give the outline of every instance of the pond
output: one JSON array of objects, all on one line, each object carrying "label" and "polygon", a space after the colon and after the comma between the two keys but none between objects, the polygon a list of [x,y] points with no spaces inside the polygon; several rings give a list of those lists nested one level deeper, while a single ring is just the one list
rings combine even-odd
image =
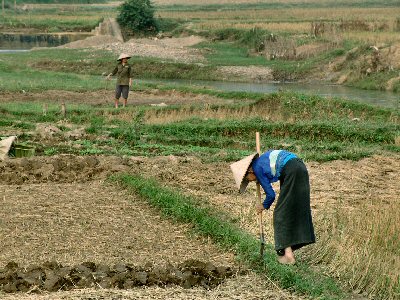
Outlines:
[{"label": "pond", "polygon": [[318,95],[329,98],[334,97],[375,105],[400,109],[400,93],[396,93],[387,91],[379,91],[363,90],[355,88],[338,85],[320,84],[292,83],[280,83],[276,82],[268,83],[244,83],[236,82],[214,81],[172,80],[146,80],[143,82],[164,83],[170,85],[178,85],[209,88],[222,91],[238,91],[245,92],[268,93],[273,93],[281,91],[286,91],[297,92],[309,95]]},{"label": "pond", "polygon": [[3,50],[3,52],[17,52],[20,50],[26,50],[31,49],[35,47],[55,47],[91,36],[90,33],[75,33],[61,33],[60,34],[54,33],[23,34],[19,33],[0,33],[0,50]]}]

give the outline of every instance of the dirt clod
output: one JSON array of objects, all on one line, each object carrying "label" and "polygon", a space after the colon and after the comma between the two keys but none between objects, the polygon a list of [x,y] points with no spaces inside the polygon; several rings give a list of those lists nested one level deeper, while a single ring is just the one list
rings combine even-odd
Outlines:
[{"label": "dirt clod", "polygon": [[109,288],[130,289],[139,286],[158,286],[179,285],[185,288],[190,288],[198,286],[208,289],[216,287],[225,279],[234,275],[230,267],[220,266],[216,267],[212,263],[193,260],[188,260],[176,267],[169,264],[164,267],[156,266],[158,267],[138,266],[128,265],[124,263],[117,263],[112,267],[108,267],[101,264],[97,265],[93,262],[85,262],[74,267],[64,266],[55,262],[45,263],[41,266],[32,266],[25,268],[19,267],[16,263],[12,262],[8,263],[0,273],[0,290],[7,293],[26,292],[36,287],[38,291],[44,291],[53,292],[63,290],[70,290],[76,288]]}]

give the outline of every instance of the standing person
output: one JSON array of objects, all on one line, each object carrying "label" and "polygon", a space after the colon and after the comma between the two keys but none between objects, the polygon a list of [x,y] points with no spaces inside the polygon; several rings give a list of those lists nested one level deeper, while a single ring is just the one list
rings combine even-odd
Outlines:
[{"label": "standing person", "polygon": [[256,207],[257,212],[261,213],[266,209],[270,208],[275,199],[275,193],[271,185],[274,182],[280,181],[280,194],[273,213],[273,220],[275,247],[278,257],[278,261],[283,264],[295,264],[295,257],[293,251],[309,244],[315,243],[315,237],[311,214],[310,199],[310,188],[308,172],[304,163],[293,153],[283,150],[270,150],[260,156],[256,153],[246,157],[239,161],[232,164],[231,169],[234,175],[235,181],[240,193],[245,191],[250,181],[257,181],[266,193],[266,197],[263,203],[258,203]]},{"label": "standing person", "polygon": [[123,101],[123,107],[126,107],[129,91],[130,86],[131,88],[132,82],[133,72],[131,67],[128,63],[128,59],[132,57],[124,53],[123,53],[117,58],[118,63],[112,72],[108,74],[107,79],[110,79],[110,76],[117,74],[117,80],[115,92],[115,108],[118,108],[119,103],[119,99],[122,93]]}]

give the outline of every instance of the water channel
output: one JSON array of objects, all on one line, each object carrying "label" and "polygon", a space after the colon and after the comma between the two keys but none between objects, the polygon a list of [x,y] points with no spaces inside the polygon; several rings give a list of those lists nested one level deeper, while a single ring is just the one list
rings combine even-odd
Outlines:
[{"label": "water channel", "polygon": [[264,83],[248,83],[217,81],[204,81],[182,80],[147,80],[143,82],[161,83],[170,85],[185,86],[200,87],[223,91],[251,92],[260,93],[275,93],[281,91],[296,92],[308,95],[317,95],[328,98],[338,98],[370,104],[385,107],[400,109],[400,93],[396,93],[387,91],[379,91],[363,90],[355,88],[338,85],[321,84],[291,83],[282,83],[278,82]]}]

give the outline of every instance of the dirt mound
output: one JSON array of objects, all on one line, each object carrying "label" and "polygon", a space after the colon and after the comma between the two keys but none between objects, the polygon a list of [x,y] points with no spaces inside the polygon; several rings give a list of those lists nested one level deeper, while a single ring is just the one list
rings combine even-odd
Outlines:
[{"label": "dirt mound", "polygon": [[381,50],[382,54],[388,61],[388,62],[390,69],[400,69],[400,43],[396,43],[388,47],[386,47]]},{"label": "dirt mound", "polygon": [[16,159],[0,162],[0,181],[4,184],[16,184],[33,183],[56,182],[70,183],[73,182],[83,182],[97,178],[103,179],[115,172],[127,171],[128,167],[121,158],[116,157],[104,159],[93,156],[79,157],[71,155],[61,155],[52,158],[42,157]]},{"label": "dirt mound", "polygon": [[170,264],[163,267],[157,267],[150,264],[143,266],[138,266],[122,263],[118,263],[111,267],[93,262],[87,262],[73,266],[63,266],[56,262],[47,262],[40,266],[19,267],[17,263],[13,262],[9,262],[4,269],[0,270],[0,289],[6,293],[23,292],[35,292],[46,291],[53,292],[63,290],[69,290],[79,288],[109,288],[130,289],[139,286],[149,286],[156,285],[160,286],[179,285],[185,288],[191,288],[195,286],[201,286],[207,289],[215,288],[225,279],[233,276],[234,272],[230,267],[220,266],[216,266],[209,262],[204,262],[196,260],[188,260],[176,266]]},{"label": "dirt mound", "polygon": [[189,48],[188,47],[199,43],[202,39],[194,37],[184,38],[152,39],[149,38],[145,39],[133,39],[123,43],[118,43],[100,44],[95,48],[112,51],[117,54],[124,52],[134,56],[153,57],[164,59],[169,59],[181,62],[201,62],[205,60],[200,50]]},{"label": "dirt mound", "polygon": [[118,44],[121,42],[116,37],[109,35],[98,35],[100,36],[95,36],[89,37],[85,39],[76,41],[59,46],[58,47],[58,48],[77,49],[82,48],[97,47],[102,44],[112,45],[113,44]]},{"label": "dirt mound", "polygon": [[67,48],[71,49],[84,48],[93,48],[111,51],[118,55],[121,53],[127,53],[134,56],[153,57],[164,59],[170,59],[176,61],[189,63],[190,62],[201,62],[205,60],[200,49],[188,48],[203,41],[201,37],[194,36],[175,38],[164,38],[166,39],[150,38],[132,39],[126,42],[120,42],[117,38],[110,35],[102,35],[100,36],[94,36],[60,46],[58,48]]},{"label": "dirt mound", "polygon": [[223,66],[218,69],[221,74],[223,80],[230,80],[234,79],[239,80],[249,80],[257,82],[268,82],[274,79],[272,73],[272,69],[267,67],[253,66]]}]

